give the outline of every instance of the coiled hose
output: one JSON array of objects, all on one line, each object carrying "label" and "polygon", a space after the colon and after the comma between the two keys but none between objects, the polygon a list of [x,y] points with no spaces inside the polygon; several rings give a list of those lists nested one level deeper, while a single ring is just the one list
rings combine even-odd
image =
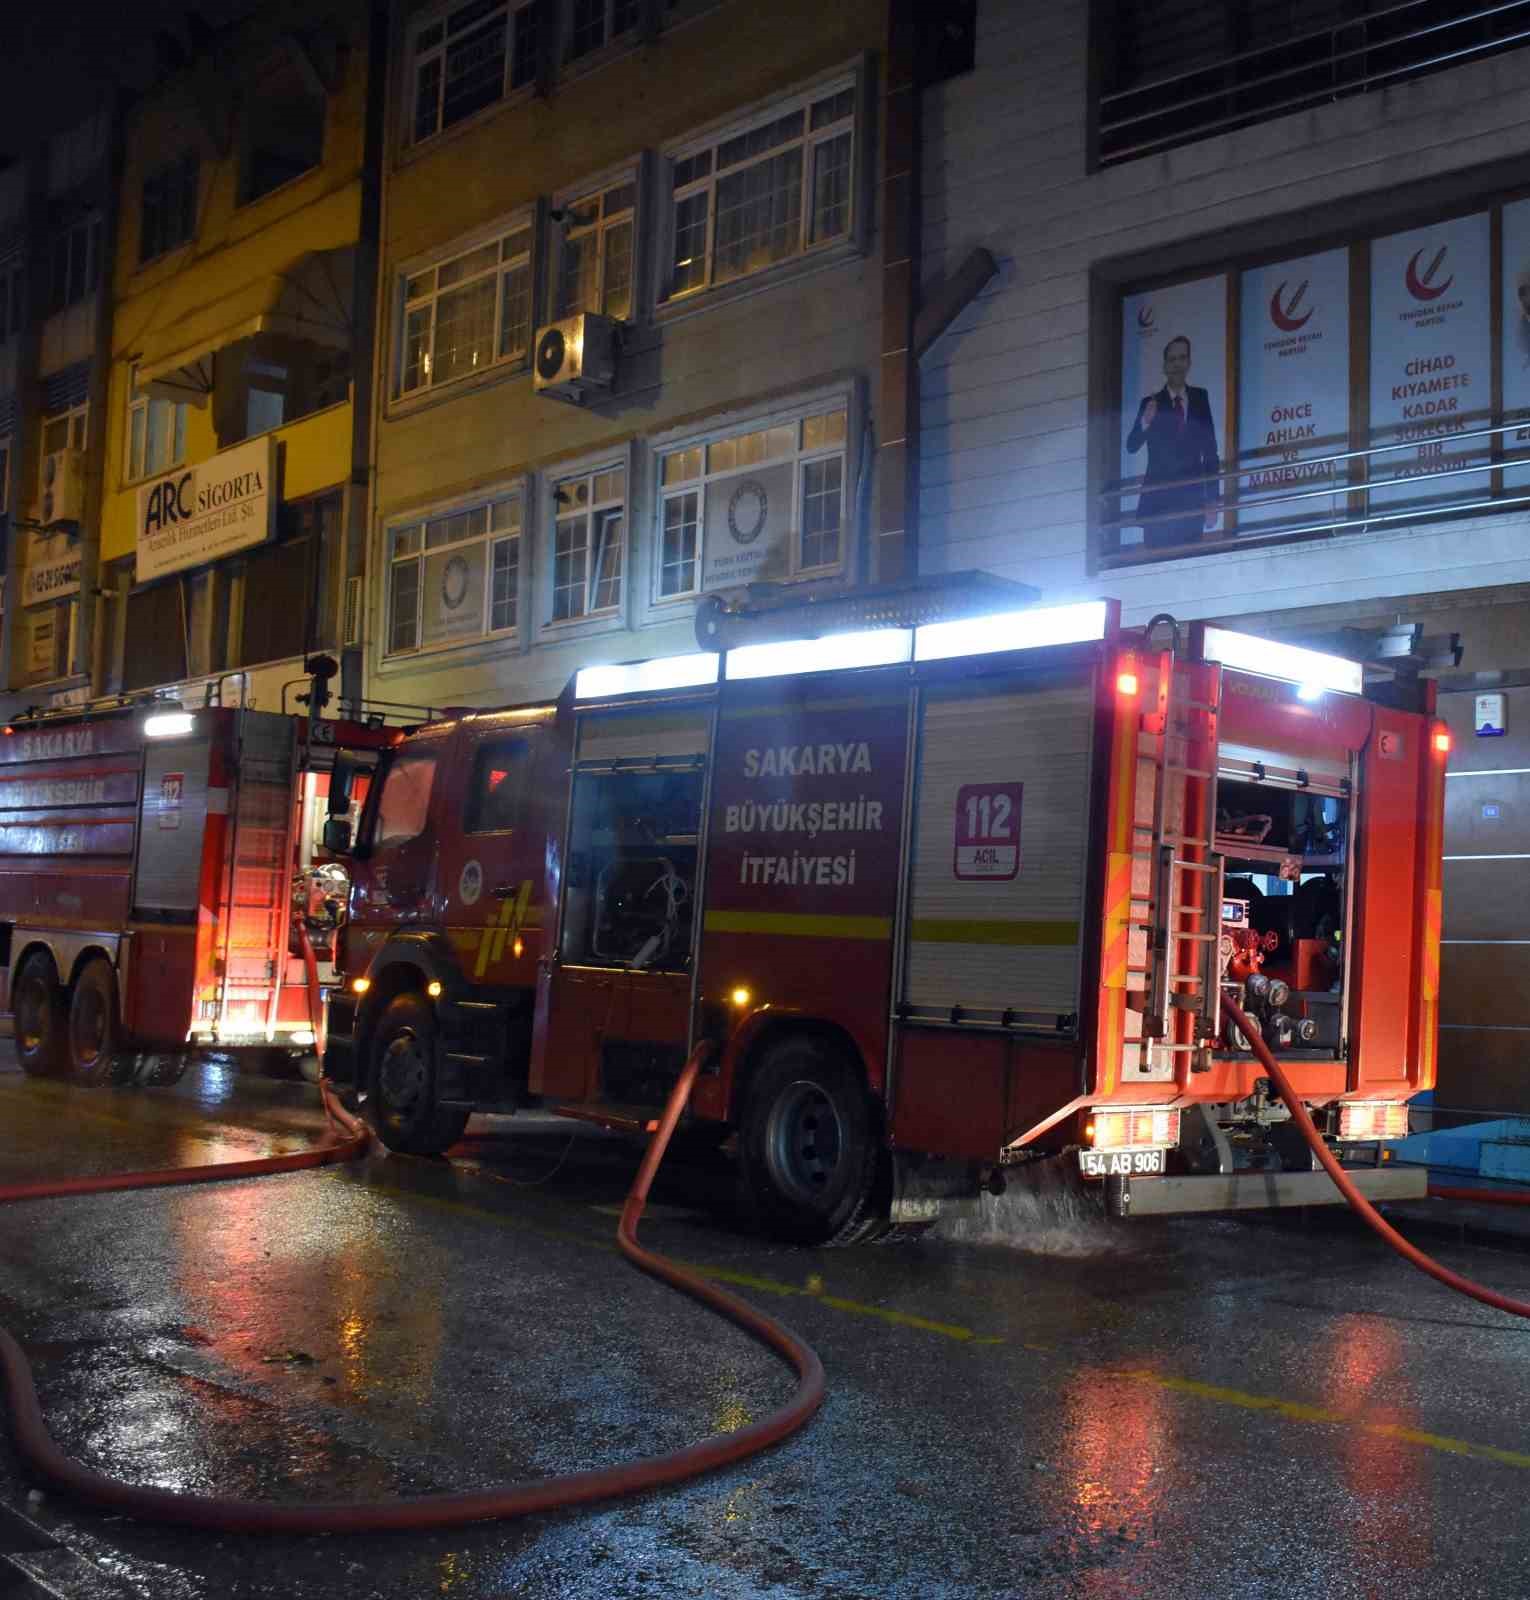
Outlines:
[{"label": "coiled hose", "polygon": [[[48,1433],[28,1364],[16,1339],[0,1328],[0,1371],[17,1451],[27,1466],[51,1486],[80,1501],[142,1520],[230,1532],[304,1535],[449,1528],[479,1521],[511,1518],[636,1493],[692,1478],[750,1457],[794,1433],[816,1412],[824,1396],[824,1372],[817,1354],[780,1323],[677,1264],[639,1245],[636,1235],[650,1187],[711,1045],[703,1043],[691,1054],[671,1094],[625,1202],[618,1231],[618,1247],[635,1266],[717,1313],[775,1352],[797,1372],[798,1388],[784,1405],[747,1427],[668,1453],[614,1466],[467,1493],[441,1493],[390,1501],[297,1505],[273,1504],[135,1486],[93,1470],[65,1454]],[[326,1114],[338,1136],[333,1144],[291,1155],[202,1167],[0,1188],[0,1202],[208,1181],[295,1170],[355,1158],[367,1148],[367,1130],[337,1103],[326,1082],[320,1085]]]},{"label": "coiled hose", "polygon": [[1389,1245],[1414,1266],[1451,1289],[1500,1310],[1522,1317],[1530,1317],[1530,1304],[1507,1297],[1447,1269],[1413,1245],[1386,1221],[1352,1181],[1319,1133],[1285,1071],[1253,1023],[1233,1000],[1224,995],[1222,1006],[1242,1032],[1285,1103],[1297,1128],[1352,1208]]}]

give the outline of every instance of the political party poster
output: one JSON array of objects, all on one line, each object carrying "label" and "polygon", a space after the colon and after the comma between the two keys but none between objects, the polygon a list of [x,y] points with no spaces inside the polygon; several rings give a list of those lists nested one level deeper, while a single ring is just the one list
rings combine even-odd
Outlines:
[{"label": "political party poster", "polygon": [[1221,488],[1215,477],[1226,424],[1227,364],[1226,332],[1228,280],[1223,274],[1127,296],[1122,302],[1121,479],[1130,486],[1119,498],[1120,545],[1173,549],[1219,532]]},{"label": "political party poster", "polygon": [[[1407,445],[1370,459],[1370,481],[1395,480],[1391,487],[1372,489],[1369,498],[1373,510],[1457,497],[1489,489],[1487,440],[1475,439],[1452,447],[1454,436],[1487,426],[1491,408],[1493,357],[1490,306],[1490,220],[1485,212],[1377,239],[1372,244],[1370,418],[1373,445]],[[1481,463],[1481,476],[1456,470]],[[1450,472],[1431,493],[1430,477]]]},{"label": "political party poster", "polygon": [[1343,513],[1343,497],[1311,492],[1347,480],[1347,465],[1319,459],[1349,449],[1349,251],[1341,248],[1244,271],[1240,287],[1239,414],[1240,449],[1238,464],[1251,469],[1238,480],[1238,533],[1259,532],[1273,523],[1321,522]]},{"label": "political party poster", "polygon": [[[1530,462],[1530,200],[1521,200],[1502,207],[1502,269],[1501,352],[1503,422],[1524,420],[1524,426],[1502,436],[1504,457]],[[1503,479],[1505,491],[1519,496],[1530,492],[1530,465],[1506,468]]]}]

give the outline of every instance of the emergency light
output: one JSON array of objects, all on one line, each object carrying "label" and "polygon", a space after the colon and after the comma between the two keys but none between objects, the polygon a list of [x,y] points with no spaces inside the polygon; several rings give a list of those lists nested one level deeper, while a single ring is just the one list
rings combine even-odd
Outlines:
[{"label": "emergency light", "polygon": [[1326,690],[1359,696],[1363,690],[1363,669],[1360,663],[1256,636],[1209,626],[1204,629],[1203,659],[1265,676],[1291,680],[1301,685],[1301,699],[1315,699],[1314,690]]},{"label": "emergency light", "polygon": [[163,738],[189,735],[193,731],[194,719],[191,713],[183,711],[157,713],[146,717],[143,726],[143,734],[149,738]]},{"label": "emergency light", "polygon": [[633,693],[707,686],[717,683],[719,656],[713,652],[697,652],[625,664],[592,666],[578,671],[575,683],[575,700],[584,700]]},{"label": "emergency light", "polygon": [[737,647],[727,653],[726,677],[730,680],[755,679],[791,673],[825,671],[908,663],[911,656],[915,631],[902,628],[887,628],[837,634],[815,639],[776,641]]},{"label": "emergency light", "polygon": [[1107,604],[1103,600],[1019,610],[919,626],[915,635],[915,660],[924,661],[995,652],[1096,641],[1106,636]]}]

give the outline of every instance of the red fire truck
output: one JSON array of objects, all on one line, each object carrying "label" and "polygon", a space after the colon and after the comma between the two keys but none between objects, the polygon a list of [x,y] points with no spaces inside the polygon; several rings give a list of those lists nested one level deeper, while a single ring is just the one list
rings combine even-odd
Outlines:
[{"label": "red fire truck", "polygon": [[1357,664],[1205,625],[1122,630],[1116,604],[1101,602],[869,628],[581,671],[556,704],[461,715],[417,730],[385,755],[354,840],[339,820],[328,843],[350,853],[354,886],[329,1015],[328,1073],[360,1090],[380,1137],[396,1150],[442,1151],[459,1137],[471,1112],[533,1103],[636,1132],[648,1126],[696,1040],[716,1041],[688,1114],[697,1131],[737,1135],[742,1185],[765,1225],[796,1240],[846,1240],[935,1215],[946,1199],[1001,1187],[1016,1167],[1050,1154],[1104,1186],[1117,1216],[1336,1200],[1221,1003],[1232,994],[1287,1065],[1324,1129],[1376,1198],[1421,1193],[1422,1176],[1380,1164],[1381,1140],[1406,1132],[1406,1100],[1434,1082],[1445,734],[1428,684],[1388,682],[1367,696]]},{"label": "red fire truck", "polygon": [[[322,1016],[320,959],[332,958],[333,928],[342,913],[349,882],[314,849],[328,806],[329,771],[338,747],[375,750],[398,736],[384,728],[210,704],[196,709],[153,700],[16,720],[0,735],[0,1005],[13,1016],[18,1057],[26,1072],[96,1083],[110,1077],[165,1083],[180,1075],[194,1046],[253,1047],[295,1055],[312,1048]],[[322,700],[326,660],[309,694]],[[301,945],[318,946],[312,970]]]}]

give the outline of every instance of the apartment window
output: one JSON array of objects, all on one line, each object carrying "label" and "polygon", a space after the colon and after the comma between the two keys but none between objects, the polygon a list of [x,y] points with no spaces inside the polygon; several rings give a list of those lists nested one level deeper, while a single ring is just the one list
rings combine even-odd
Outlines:
[{"label": "apartment window", "polygon": [[616,466],[561,480],[554,489],[552,622],[563,622],[616,611],[620,607],[626,520],[626,476],[624,467]]},{"label": "apartment window", "polygon": [[739,279],[848,236],[851,228],[855,92],[851,85],[820,92],[724,138],[682,151],[671,160],[670,173],[672,192],[671,249],[666,297],[671,299]]},{"label": "apartment window", "polygon": [[562,318],[581,312],[597,312],[619,320],[630,317],[633,291],[635,179],[629,178],[571,202],[562,208],[562,234],[560,244],[555,316]]},{"label": "apartment window", "polygon": [[398,393],[409,394],[478,374],[496,365],[520,363],[527,359],[532,331],[531,260],[531,224],[524,222],[500,237],[403,279],[403,322]]},{"label": "apartment window", "polygon": [[602,48],[609,42],[634,29],[640,21],[643,7],[642,0],[573,0],[570,12],[566,58],[570,62],[580,59]]},{"label": "apartment window", "polygon": [[664,600],[767,578],[827,575],[843,566],[846,492],[846,410],[842,407],[685,446],[661,455],[658,549],[657,597]]},{"label": "apartment window", "polygon": [[244,112],[241,124],[237,205],[247,205],[320,165],[323,157],[326,106],[323,98],[293,62],[288,61],[262,79]]},{"label": "apartment window", "polygon": [[523,500],[518,492],[390,529],[388,655],[394,655],[512,633],[517,627]]},{"label": "apartment window", "polygon": [[88,427],[88,404],[44,418],[41,434],[41,454],[43,458],[65,448],[84,449],[87,441]]},{"label": "apartment window", "polygon": [[186,677],[189,667],[189,623],[187,598],[182,578],[178,576],[147,588],[134,590],[126,595],[125,640],[121,689],[130,691],[173,682]]},{"label": "apartment window", "polygon": [[189,151],[177,159],[163,165],[146,175],[143,182],[140,224],[140,262],[146,262],[190,240],[196,228],[199,172],[199,160],[196,151]]},{"label": "apartment window", "polygon": [[412,141],[419,144],[535,80],[538,60],[538,0],[511,5],[507,0],[472,0],[420,25],[414,31],[411,50],[413,97]]},{"label": "apartment window", "polygon": [[0,266],[0,346],[19,336],[22,330],[23,315],[24,263],[19,258]]},{"label": "apartment window", "polygon": [[128,480],[135,480],[159,474],[184,461],[186,406],[184,402],[174,402],[152,397],[138,386],[136,367],[133,372],[131,396],[128,411]]},{"label": "apartment window", "polygon": [[102,230],[100,218],[93,217],[82,220],[56,233],[52,241],[49,304],[50,315],[81,302],[94,291],[99,280]]}]

